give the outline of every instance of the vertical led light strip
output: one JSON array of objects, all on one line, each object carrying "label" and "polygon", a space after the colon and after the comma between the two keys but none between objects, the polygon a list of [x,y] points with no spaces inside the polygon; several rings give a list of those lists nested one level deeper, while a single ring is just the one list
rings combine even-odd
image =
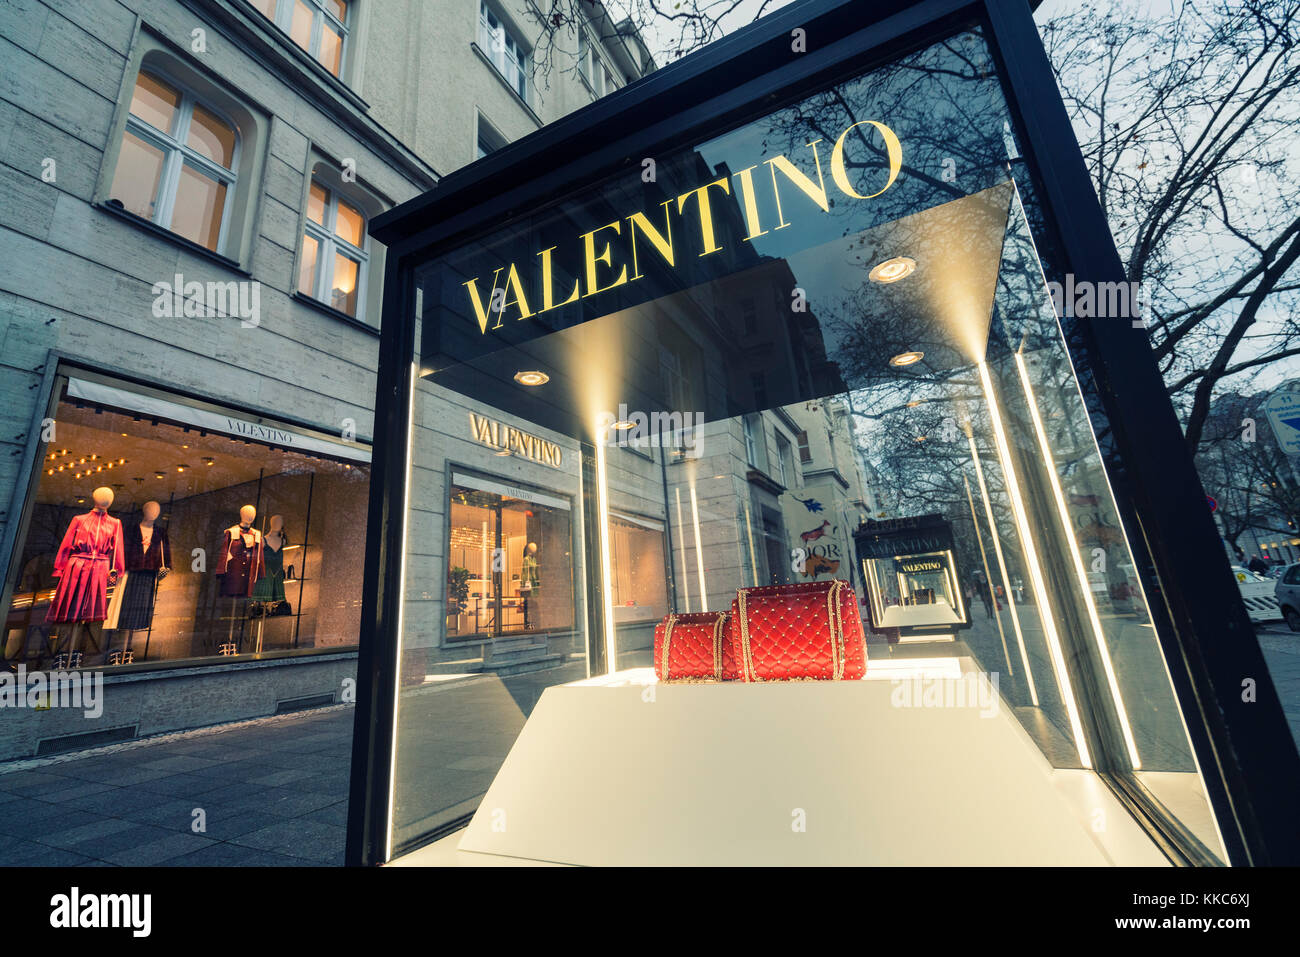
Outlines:
[{"label": "vertical led light strip", "polygon": [[701,536],[698,509],[694,479],[692,478],[690,486],[690,500],[695,540],[701,611],[707,611],[707,590],[705,578]]},{"label": "vertical led light strip", "polygon": [[748,544],[751,567],[751,580],[750,584],[756,586],[759,584],[757,573],[757,559],[753,539],[751,513],[749,501],[746,497],[744,500],[744,509]]},{"label": "vertical led light strip", "polygon": [[612,567],[609,548],[609,525],[610,521],[606,477],[605,443],[598,440],[595,444],[597,467],[598,531],[602,569],[602,581],[601,596],[606,649],[607,675],[616,672],[616,645],[612,599]]},{"label": "vertical led light strip", "polygon": [[863,559],[864,577],[870,575],[870,584],[869,589],[872,606],[875,612],[875,620],[878,626],[883,627],[884,610],[881,595],[881,588],[874,569],[875,559]]},{"label": "vertical led light strip", "polygon": [[685,613],[690,613],[690,595],[689,578],[686,565],[685,535],[684,534],[685,528],[682,516],[682,510],[680,494],[680,487],[675,487],[674,491],[677,526],[681,533],[678,537],[681,577],[683,592],[683,601]]},{"label": "vertical led light strip", "polygon": [[949,560],[948,566],[944,569],[945,578],[949,583],[957,605],[959,619],[965,621],[966,613],[963,596],[956,576],[955,557],[951,550],[944,551]]},{"label": "vertical led light strip", "polygon": [[[580,442],[577,451],[579,463],[576,472],[579,492],[576,507],[578,527],[583,530],[576,543],[577,555],[575,562],[579,570],[580,581],[578,594],[583,596],[583,602],[581,620],[586,622],[583,631],[584,649],[590,649],[592,640],[590,629],[590,616],[587,604],[590,595],[589,584],[589,574],[590,556],[586,553],[587,532],[589,517],[586,513],[585,503],[587,496],[584,473],[581,462],[582,451]],[[584,655],[587,679],[592,678],[592,657],[588,650]]]},{"label": "vertical led light strip", "polygon": [[[986,513],[997,561],[1007,594],[1008,606],[1031,696],[1033,707],[1039,707],[1039,700],[1033,675],[1029,662],[1025,643],[1011,588],[1009,577],[996,526],[993,512],[972,432],[967,434],[973,462]],[[996,595],[990,595],[991,600],[996,603]],[[1001,629],[1000,618],[994,613]],[[988,586],[992,587],[991,577]]]},{"label": "vertical led light strip", "polygon": [[[1031,529],[1020,491],[1007,441],[986,363],[980,359],[978,369],[989,407],[996,445],[1002,465],[1014,516],[1020,531],[1025,558],[1038,605],[1039,617],[1044,629],[1062,697],[1065,704],[1077,751],[1083,768],[1091,768],[1091,762],[1078,709],[1074,697],[1049,602],[1046,586],[1033,542]],[[1014,607],[1012,596],[1008,594],[1009,603]]]},{"label": "vertical led light strip", "polygon": [[[480,549],[481,569],[484,585],[479,601],[481,602],[487,598],[487,583],[491,580],[489,576],[489,571],[490,567],[487,560],[488,524],[486,518],[481,524],[481,545]],[[476,604],[476,610],[480,607]],[[476,629],[477,627],[477,617],[476,615]]]},{"label": "vertical led light strip", "polygon": [[1046,465],[1054,499],[1086,605],[1095,640],[1104,669],[1133,769],[1138,770],[1141,766],[1139,755],[1106,642],[1099,615],[1079,549],[1044,427],[1039,414],[1034,394],[1022,353],[1017,351],[1014,357],[1043,458]]},{"label": "vertical led light strip", "polygon": [[[982,536],[973,502],[973,498],[967,477],[963,472],[962,477],[968,500],[981,557],[982,566],[987,580],[992,581],[991,571],[988,566],[987,554],[984,547]],[[1004,653],[1004,659],[1008,666],[1008,673],[1014,676],[1014,669],[1006,642],[1005,633],[1000,616],[994,615],[993,617],[998,629]],[[973,609],[970,613],[973,619]]]},{"label": "vertical led light strip", "polygon": [[384,862],[392,860],[395,802],[395,783],[397,760],[398,730],[401,680],[400,671],[403,656],[404,628],[406,601],[407,548],[409,519],[408,503],[413,462],[414,400],[418,370],[416,363],[411,364],[407,409],[408,427],[405,446],[405,471],[401,499],[402,518],[399,551],[400,558],[395,669],[399,673],[395,676],[392,707],[393,723],[390,747],[390,767],[388,779],[387,816]]}]

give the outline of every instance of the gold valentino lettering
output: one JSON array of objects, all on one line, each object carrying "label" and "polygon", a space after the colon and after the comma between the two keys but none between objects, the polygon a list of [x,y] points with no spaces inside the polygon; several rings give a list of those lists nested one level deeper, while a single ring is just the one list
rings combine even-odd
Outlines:
[{"label": "gold valentino lettering", "polygon": [[913,573],[927,571],[937,571],[942,569],[942,564],[937,561],[928,561],[906,564],[902,564],[902,571],[909,573]]},{"label": "gold valentino lettering", "polygon": [[476,442],[500,452],[508,452],[541,464],[558,468],[562,466],[563,451],[558,444],[489,418],[469,413],[471,433]]},{"label": "gold valentino lettering", "polygon": [[[702,258],[722,250],[715,233],[711,189],[733,196],[731,180],[736,180],[736,196],[747,232],[741,241],[751,241],[770,232],[761,223],[755,177],[756,165],[688,190],[661,204],[663,229],[645,212],[637,211],[579,235],[582,270],[563,300],[557,301],[553,255],[556,245],[537,252],[540,268],[540,308],[534,311],[515,262],[495,269],[485,298],[478,276],[463,283],[481,334],[502,328],[504,318],[524,320],[642,279],[645,252],[657,256],[670,268],[678,268],[673,225],[674,212],[684,223],[692,214],[699,231]],[[830,154],[831,181],[843,195],[865,201],[879,196],[892,186],[901,170],[902,150],[899,139],[885,123],[866,119],[847,126],[836,140]],[[771,228],[779,230],[791,225],[782,202],[782,185],[777,173],[784,179],[787,197],[801,193],[825,214],[831,206],[817,139],[807,144],[811,162],[803,161],[803,169],[784,154],[767,160],[777,221]],[[870,194],[858,193],[849,177],[845,143],[856,127],[874,127],[885,143],[889,174],[880,189]],[[625,262],[615,262],[616,248],[630,252],[631,272]]]}]

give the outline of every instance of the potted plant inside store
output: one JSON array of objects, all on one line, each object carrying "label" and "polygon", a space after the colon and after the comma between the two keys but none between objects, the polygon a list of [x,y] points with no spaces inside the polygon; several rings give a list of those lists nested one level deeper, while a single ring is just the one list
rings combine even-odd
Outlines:
[{"label": "potted plant inside store", "polygon": [[449,567],[447,579],[447,616],[456,616],[456,626],[458,630],[460,625],[459,618],[463,612],[467,603],[469,594],[469,581],[471,574],[469,569],[458,566]]}]

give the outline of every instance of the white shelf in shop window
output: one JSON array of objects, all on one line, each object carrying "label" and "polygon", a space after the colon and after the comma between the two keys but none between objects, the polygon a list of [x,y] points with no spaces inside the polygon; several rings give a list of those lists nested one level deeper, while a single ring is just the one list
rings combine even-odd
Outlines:
[{"label": "white shelf in shop window", "polygon": [[[488,854],[493,860],[598,865],[1086,865],[1168,863],[1093,773],[1053,769],[1001,701],[988,717],[975,707],[899,707],[894,698],[899,679],[972,674],[971,659],[938,658],[870,671],[866,681],[656,685],[648,668],[549,688],[544,692],[455,850],[462,864]],[[1098,807],[1109,824],[1101,833],[1094,827]]]}]

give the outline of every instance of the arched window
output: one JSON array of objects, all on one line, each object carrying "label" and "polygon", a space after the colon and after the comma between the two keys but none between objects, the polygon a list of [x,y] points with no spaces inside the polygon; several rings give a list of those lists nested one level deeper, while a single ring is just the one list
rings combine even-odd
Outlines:
[{"label": "arched window", "polygon": [[120,203],[125,210],[216,252],[223,252],[238,160],[239,136],[235,126],[183,88],[156,74],[143,71],[138,73],[108,201]]},{"label": "arched window", "polygon": [[356,319],[362,318],[366,269],[369,256],[366,217],[359,208],[319,181],[313,178],[309,191],[302,252],[299,265],[298,288],[300,292]]}]

